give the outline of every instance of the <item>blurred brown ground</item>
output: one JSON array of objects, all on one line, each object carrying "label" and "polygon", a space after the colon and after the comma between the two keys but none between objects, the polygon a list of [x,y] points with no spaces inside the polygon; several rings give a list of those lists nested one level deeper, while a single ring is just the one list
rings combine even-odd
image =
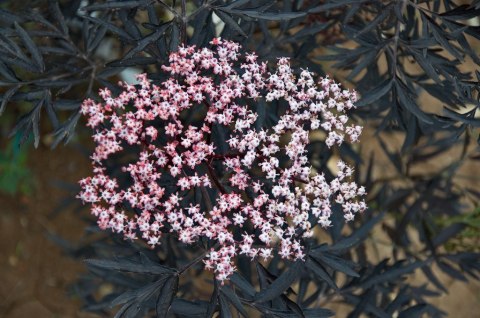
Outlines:
[{"label": "blurred brown ground", "polygon": [[94,317],[80,311],[80,303],[67,295],[66,289],[85,268],[82,263],[74,260],[63,254],[58,246],[47,238],[47,233],[56,234],[67,239],[76,240],[82,235],[84,225],[72,211],[63,211],[55,217],[51,217],[51,213],[61,200],[69,193],[52,184],[53,179],[69,182],[75,182],[88,173],[88,161],[74,150],[64,147],[51,151],[44,146],[36,150],[32,149],[29,154],[29,167],[34,178],[33,192],[31,196],[20,196],[12,197],[0,193],[0,317],[16,318],[71,317]]}]

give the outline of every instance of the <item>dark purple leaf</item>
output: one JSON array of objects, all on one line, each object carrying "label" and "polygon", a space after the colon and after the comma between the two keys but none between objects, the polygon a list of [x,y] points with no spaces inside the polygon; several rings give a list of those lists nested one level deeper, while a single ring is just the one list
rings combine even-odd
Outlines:
[{"label": "dark purple leaf", "polygon": [[234,30],[240,34],[245,37],[249,37],[247,35],[235,20],[227,13],[219,9],[214,11],[217,15],[226,25]]},{"label": "dark purple leaf", "polygon": [[284,293],[299,276],[301,272],[303,266],[303,262],[297,261],[279,276],[266,288],[258,292],[255,297],[255,301],[259,303],[265,302],[273,299],[279,296]]},{"label": "dark purple leaf", "polygon": [[320,308],[309,308],[303,310],[306,318],[325,318],[334,316],[336,314],[332,310]]},{"label": "dark purple leaf", "polygon": [[82,16],[83,19],[88,20],[96,24],[104,26],[113,33],[122,38],[131,41],[134,39],[127,32],[120,28],[115,25],[109,21],[105,21],[101,19],[93,17],[87,16]]},{"label": "dark purple leaf", "polygon": [[222,286],[220,289],[220,293],[235,307],[240,314],[241,314],[246,318],[248,318],[248,315],[240,300],[233,290],[229,287],[227,286]]},{"label": "dark purple leaf", "polygon": [[251,18],[263,20],[277,21],[284,20],[288,20],[303,17],[307,14],[304,12],[268,12],[261,12],[254,10],[231,10],[232,15],[233,14],[239,14],[244,15]]},{"label": "dark purple leaf", "polygon": [[451,277],[461,281],[467,282],[467,280],[465,276],[459,271],[447,263],[443,261],[440,260],[436,263],[438,266],[443,272]]},{"label": "dark purple leaf", "polygon": [[160,264],[155,263],[151,261],[147,261],[144,259],[141,261],[136,261],[124,259],[112,260],[88,259],[84,261],[88,264],[88,265],[110,270],[131,272],[138,273],[153,274],[160,275],[165,274],[169,274],[173,273],[173,269]]},{"label": "dark purple leaf", "polygon": [[324,267],[315,260],[312,258],[308,258],[305,264],[308,269],[321,280],[325,281],[329,286],[335,290],[339,290],[337,286]]},{"label": "dark purple leaf", "polygon": [[63,34],[66,35],[68,34],[68,27],[65,20],[64,16],[60,9],[59,5],[58,0],[49,0],[49,9],[52,15],[58,23]]},{"label": "dark purple leaf", "polygon": [[391,90],[392,84],[393,81],[391,79],[387,79],[374,88],[370,90],[357,102],[354,104],[358,107],[367,105],[372,103],[378,100],[386,94]]},{"label": "dark purple leaf", "polygon": [[336,271],[339,271],[353,277],[359,277],[359,274],[352,269],[350,262],[347,261],[339,257],[334,255],[327,252],[319,252],[321,253],[310,254],[314,257],[319,261],[327,265]]},{"label": "dark purple leaf", "polygon": [[220,310],[220,317],[223,318],[233,318],[228,302],[225,296],[221,295],[219,296]]},{"label": "dark purple leaf", "polygon": [[364,288],[369,288],[377,284],[381,284],[387,282],[392,282],[397,279],[404,275],[412,272],[418,268],[425,265],[425,262],[421,261],[415,261],[403,266],[401,263],[397,263],[397,265],[387,270],[380,274],[371,276],[365,279],[360,285]]},{"label": "dark purple leaf", "polygon": [[87,11],[108,10],[131,9],[138,7],[146,2],[145,0],[127,0],[125,1],[111,1],[104,3],[98,4],[94,4],[83,8],[81,9]]},{"label": "dark purple leaf", "polygon": [[171,309],[173,313],[182,317],[195,318],[193,317],[204,318],[207,311],[208,305],[208,302],[198,301],[194,302],[183,299],[175,298],[172,302]]},{"label": "dark purple leaf", "polygon": [[339,251],[356,246],[359,243],[369,234],[371,230],[384,216],[386,212],[383,212],[378,215],[374,217],[366,222],[359,228],[354,231],[353,234],[337,242],[328,248],[329,251]]},{"label": "dark purple leaf", "polygon": [[178,288],[179,279],[177,275],[172,275],[167,279],[165,283],[162,287],[156,303],[156,313],[158,317],[166,317],[170,309],[173,299],[177,292]]},{"label": "dark purple leaf", "polygon": [[24,29],[16,22],[14,23],[16,31],[19,37],[23,42],[25,46],[30,53],[36,65],[41,72],[45,71],[45,66],[42,55],[41,54],[37,46],[32,39]]},{"label": "dark purple leaf", "polygon": [[231,281],[241,290],[244,294],[252,298],[255,296],[256,292],[253,286],[242,276],[239,273],[235,272],[234,273],[231,277]]},{"label": "dark purple leaf", "polygon": [[160,26],[152,33],[146,36],[137,42],[135,47],[126,54],[124,58],[127,59],[132,58],[136,53],[140,52],[145,49],[148,45],[152,44],[157,41],[160,37],[164,36],[166,31],[170,26],[172,22],[168,22]]},{"label": "dark purple leaf", "polygon": [[2,99],[0,106],[0,116],[2,115],[5,110],[7,104],[15,93],[17,92],[20,87],[20,85],[15,85],[10,88],[3,94]]}]

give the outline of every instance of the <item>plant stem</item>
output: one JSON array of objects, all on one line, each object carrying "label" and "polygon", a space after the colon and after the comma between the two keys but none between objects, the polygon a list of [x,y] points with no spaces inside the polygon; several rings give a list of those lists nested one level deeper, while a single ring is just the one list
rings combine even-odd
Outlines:
[{"label": "plant stem", "polygon": [[[395,79],[396,77],[398,60],[397,62],[398,56],[398,45],[400,38],[400,29],[402,24],[401,20],[397,17],[397,20],[395,30],[395,34],[392,39],[393,39],[393,49],[392,47],[393,56],[392,60],[393,60],[392,74],[392,78]],[[402,3],[401,12],[403,12],[406,6],[406,0],[402,0]]]},{"label": "plant stem", "polygon": [[[210,252],[210,250],[206,250],[206,251],[196,258],[184,266],[178,271],[178,275],[180,275],[199,262],[204,259],[206,255]],[[218,242],[216,245],[212,247],[214,249],[219,246]]]},{"label": "plant stem", "polygon": [[211,180],[213,180],[214,183],[220,191],[223,194],[227,193],[226,189],[223,186],[219,181],[212,166],[210,164],[207,164],[208,174],[209,175]]},{"label": "plant stem", "polygon": [[186,35],[187,23],[186,6],[186,0],[182,0],[181,3],[181,16],[182,22],[181,37],[181,41],[183,45],[186,45]]}]

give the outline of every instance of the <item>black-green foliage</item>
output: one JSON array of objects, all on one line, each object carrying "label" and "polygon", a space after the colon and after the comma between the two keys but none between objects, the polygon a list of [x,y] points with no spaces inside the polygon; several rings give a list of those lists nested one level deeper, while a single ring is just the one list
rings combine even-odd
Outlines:
[{"label": "black-green foliage", "polygon": [[[41,134],[54,133],[54,145],[68,141],[82,127],[78,108],[84,98],[95,97],[97,88],[107,86],[113,90],[121,72],[130,68],[148,72],[151,79],[162,81],[161,67],[170,53],[183,43],[204,46],[215,36],[239,42],[245,48],[256,51],[262,60],[272,60],[280,56],[289,56],[295,66],[340,78],[358,91],[361,97],[353,116],[365,120],[368,129],[377,131],[372,140],[380,145],[391,164],[394,176],[386,179],[374,174],[379,164],[375,157],[361,157],[359,149],[344,145],[340,155],[355,164],[356,181],[367,187],[369,210],[352,224],[344,225],[340,210],[332,227],[327,230],[333,244],[326,244],[316,239],[309,240],[305,262],[286,262],[276,258],[268,265],[240,258],[237,272],[224,287],[207,280],[212,292],[209,298],[199,299],[193,283],[203,272],[199,263],[183,273],[180,269],[209,247],[202,241],[195,247],[185,247],[169,237],[154,251],[98,232],[94,226],[89,228],[88,243],[73,247],[56,238],[75,257],[93,259],[86,262],[92,272],[77,283],[73,291],[83,299],[87,310],[105,314],[115,306],[118,317],[165,316],[188,317],[211,317],[218,312],[220,317],[249,316],[256,312],[266,317],[329,317],[335,314],[322,306],[334,300],[351,305],[350,317],[437,317],[445,314],[427,302],[426,297],[447,291],[431,269],[433,265],[457,280],[477,279],[480,267],[479,253],[469,251],[445,249],[449,242],[466,229],[464,214],[479,202],[480,191],[458,183],[458,171],[464,162],[480,159],[470,140],[478,138],[479,80],[480,0],[470,2],[407,0],[393,1],[339,0],[238,0],[172,1],[150,0],[109,1],[51,0],[3,4],[0,10],[0,113],[13,112],[19,101],[28,102],[30,106],[12,126],[12,134],[21,141],[33,135],[34,145],[38,147]],[[392,247],[390,256],[378,262],[367,256],[366,248],[378,240],[370,234],[375,227],[387,235],[386,245]],[[326,163],[333,154],[320,142],[313,142],[308,152],[313,166],[331,176]],[[411,167],[451,152],[456,159],[447,166],[422,172]],[[405,278],[422,271],[431,283],[422,286]],[[278,115],[263,105],[262,119],[268,126]],[[98,290],[105,281],[114,287],[110,293],[98,300]],[[393,133],[403,136],[403,145],[389,144],[388,137]],[[421,245],[413,249],[413,238]],[[100,238],[92,243],[91,233]]]}]

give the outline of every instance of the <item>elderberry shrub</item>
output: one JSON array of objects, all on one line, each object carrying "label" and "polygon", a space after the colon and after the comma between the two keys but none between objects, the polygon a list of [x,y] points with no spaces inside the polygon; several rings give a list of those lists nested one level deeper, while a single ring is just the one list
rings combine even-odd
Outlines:
[{"label": "elderberry shrub", "polygon": [[[71,255],[87,262],[91,273],[79,280],[72,290],[85,301],[85,309],[107,315],[113,306],[121,305],[117,317],[164,316],[193,317],[230,316],[238,311],[242,316],[320,317],[333,315],[334,303],[341,303],[350,316],[401,317],[440,316],[444,313],[424,298],[447,291],[434,268],[456,280],[477,279],[480,261],[476,240],[478,236],[478,179],[469,169],[467,181],[463,166],[478,164],[478,147],[471,141],[478,138],[476,113],[479,106],[478,0],[467,3],[459,1],[257,0],[125,1],[34,0],[3,3],[0,12],[0,112],[20,117],[16,122],[0,126],[2,136],[14,125],[11,135],[22,144],[32,135],[35,147],[73,141],[93,128],[96,145],[93,176],[82,181],[79,195],[96,215],[83,240],[65,248]],[[209,50],[219,58],[217,49],[226,43],[239,43],[232,69],[203,65],[212,59],[193,57],[194,51]],[[202,77],[223,95],[214,97],[203,84],[180,72],[192,61]],[[366,141],[355,145],[361,129],[348,123],[365,121]],[[177,102],[155,94],[155,86],[161,93],[176,88]],[[168,101],[174,113],[163,120],[160,101]],[[141,74],[138,84],[123,83],[131,71]],[[328,96],[298,97],[299,92],[320,94],[328,87]],[[372,145],[384,152],[387,163],[375,152],[364,151]],[[422,272],[425,281],[404,280]],[[173,56],[188,63],[184,66],[169,60]],[[257,70],[241,69],[241,64],[259,66]],[[78,205],[77,191],[70,196],[70,201]],[[357,90],[345,92],[336,82]],[[193,50],[192,56],[182,57],[182,50]],[[209,44],[214,38],[222,38],[223,44]],[[452,242],[466,241],[452,250]],[[370,251],[381,250],[378,258]],[[246,81],[246,87],[233,86]]]}]

